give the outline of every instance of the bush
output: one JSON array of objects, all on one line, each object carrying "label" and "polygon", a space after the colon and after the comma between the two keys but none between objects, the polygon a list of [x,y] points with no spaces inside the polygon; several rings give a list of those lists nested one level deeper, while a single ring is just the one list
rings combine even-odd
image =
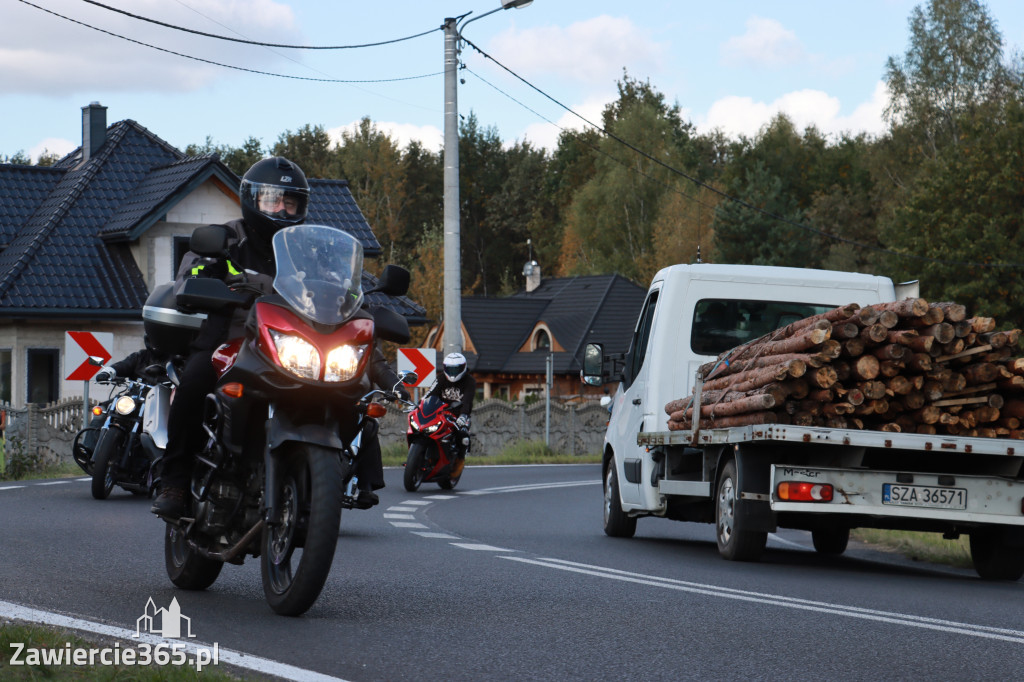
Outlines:
[{"label": "bush", "polygon": [[0,478],[8,480],[18,480],[37,472],[41,469],[42,459],[39,453],[27,453],[21,440],[17,438],[8,437],[3,440],[3,450],[0,459],[4,463],[0,469]]}]

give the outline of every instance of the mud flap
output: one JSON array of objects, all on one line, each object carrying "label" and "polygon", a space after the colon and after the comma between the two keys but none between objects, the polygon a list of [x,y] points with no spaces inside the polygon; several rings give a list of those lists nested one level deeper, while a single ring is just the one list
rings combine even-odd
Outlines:
[{"label": "mud flap", "polygon": [[769,453],[739,446],[736,451],[737,483],[739,491],[735,512],[737,526],[745,530],[755,531],[774,532],[777,528],[776,516],[770,505],[770,474],[773,458]]}]

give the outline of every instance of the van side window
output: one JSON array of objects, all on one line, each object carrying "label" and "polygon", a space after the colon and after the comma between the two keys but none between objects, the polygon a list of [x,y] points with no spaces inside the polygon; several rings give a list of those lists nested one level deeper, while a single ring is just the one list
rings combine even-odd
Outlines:
[{"label": "van side window", "polygon": [[627,389],[639,373],[645,357],[658,298],[658,291],[654,291],[649,296],[645,304],[627,356],[624,380],[624,384]]}]

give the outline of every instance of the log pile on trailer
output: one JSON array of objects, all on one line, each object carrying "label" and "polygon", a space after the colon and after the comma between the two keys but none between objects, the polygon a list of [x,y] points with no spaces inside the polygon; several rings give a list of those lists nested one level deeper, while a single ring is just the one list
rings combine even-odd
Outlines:
[{"label": "log pile on trailer", "polygon": [[988,317],[967,317],[965,306],[950,302],[934,303],[918,298],[862,307],[853,303],[793,323],[728,351],[698,370],[705,379],[692,395],[666,404],[669,430],[692,430],[695,402],[699,404],[699,429],[772,423],[931,434],[1024,439],[1024,358],[1014,357],[1021,330],[996,331],[996,320]]}]

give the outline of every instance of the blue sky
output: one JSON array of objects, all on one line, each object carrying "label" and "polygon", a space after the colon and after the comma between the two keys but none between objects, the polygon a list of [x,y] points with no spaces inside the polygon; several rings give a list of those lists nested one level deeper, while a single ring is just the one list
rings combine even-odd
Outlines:
[{"label": "blue sky", "polygon": [[[108,107],[108,122],[131,118],[179,148],[211,138],[217,144],[239,145],[250,135],[271,146],[281,132],[320,124],[336,136],[366,115],[402,143],[414,137],[439,150],[443,126],[443,33],[437,29],[446,17],[470,13],[463,35],[528,82],[595,123],[604,105],[616,98],[615,84],[625,69],[633,77],[648,81],[703,131],[718,127],[729,135],[752,135],[778,111],[785,111],[801,126],[813,123],[830,134],[884,131],[881,112],[887,98],[882,83],[887,56],[902,56],[908,45],[908,17],[918,2],[910,0],[813,1],[809,0],[694,2],[687,0],[536,0],[528,7],[481,15],[501,5],[499,0],[104,0],[102,4],[198,31],[282,44],[345,45],[384,41],[430,30],[429,35],[389,45],[362,49],[305,51],[251,46],[200,37],[145,23],[80,0],[30,0],[70,19],[171,51],[237,67],[299,77],[291,79],[249,73],[172,55],[73,23],[16,0],[0,2],[0,46],[0,154],[66,152],[81,144],[81,107],[95,100]],[[554,146],[561,128],[584,126],[583,122],[467,47],[458,95],[460,115],[474,114],[507,141],[527,139],[539,146]],[[1024,1],[994,0],[985,3],[1000,29],[1009,54],[1024,47]],[[375,83],[327,83],[299,78],[372,81],[413,77],[423,78]]]}]

